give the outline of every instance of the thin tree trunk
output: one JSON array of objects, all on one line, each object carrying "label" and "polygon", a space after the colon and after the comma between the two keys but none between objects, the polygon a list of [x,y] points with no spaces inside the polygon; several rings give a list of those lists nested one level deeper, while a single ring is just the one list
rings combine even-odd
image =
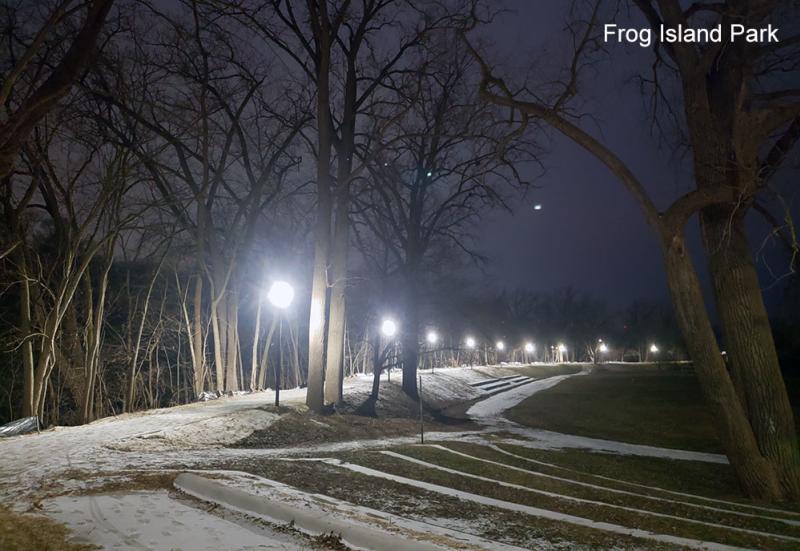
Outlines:
[{"label": "thin tree trunk", "polygon": [[226,329],[225,334],[227,339],[226,352],[226,366],[225,387],[226,392],[233,392],[238,391],[238,345],[237,341],[238,325],[238,294],[232,289],[227,298],[226,321],[225,325]]},{"label": "thin tree trunk", "polygon": [[195,282],[193,304],[193,313],[194,321],[191,330],[193,334],[191,344],[194,350],[193,357],[193,388],[195,397],[199,396],[202,392],[204,388],[204,382],[206,370],[204,346],[202,315],[203,278],[202,274],[199,270]]},{"label": "thin tree trunk", "polygon": [[258,353],[258,346],[260,338],[261,328],[261,320],[262,300],[257,301],[255,326],[254,328],[252,349],[251,356],[250,390],[253,391],[257,389]]},{"label": "thin tree trunk", "polygon": [[274,315],[265,339],[264,347],[261,358],[259,370],[258,385],[258,390],[264,390],[267,386],[267,372],[269,364],[269,355],[273,336],[278,324],[278,315]]}]

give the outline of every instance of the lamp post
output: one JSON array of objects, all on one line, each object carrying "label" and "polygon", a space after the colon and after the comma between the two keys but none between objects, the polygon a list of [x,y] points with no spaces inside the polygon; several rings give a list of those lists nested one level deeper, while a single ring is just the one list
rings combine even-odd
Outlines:
[{"label": "lamp post", "polygon": [[473,357],[474,351],[476,344],[476,342],[474,338],[470,336],[468,336],[465,340],[465,344],[468,350],[469,348],[470,352],[470,366],[474,365],[473,364]]},{"label": "lamp post", "polygon": [[525,358],[526,363],[529,363],[529,355],[534,353],[535,351],[535,346],[532,342],[528,342],[524,344]]},{"label": "lamp post", "polygon": [[496,363],[500,363],[500,358],[499,360],[500,353],[502,353],[505,349],[505,344],[502,340],[497,342],[495,346],[496,352],[496,357],[495,359]]},{"label": "lamp post", "polygon": [[567,348],[565,344],[561,343],[559,343],[557,347],[558,355],[558,359],[559,363],[563,363],[564,359],[564,355],[567,351]]},{"label": "lamp post", "polygon": [[605,342],[601,339],[598,340],[599,344],[597,350],[596,359],[597,363],[601,363],[603,356],[607,353],[609,349]]},{"label": "lamp post", "polygon": [[433,375],[434,369],[435,357],[435,353],[432,348],[438,341],[438,335],[435,331],[431,330],[426,334],[426,340],[429,346],[429,351],[431,366],[431,371]]},{"label": "lamp post", "polygon": [[279,310],[279,361],[275,370],[275,403],[276,409],[279,405],[279,399],[281,380],[281,374],[283,357],[282,344],[282,331],[283,313],[291,304],[294,298],[294,289],[290,284],[284,281],[275,281],[271,286],[268,292],[267,297],[271,304]]},{"label": "lamp post", "polygon": [[655,355],[660,351],[658,346],[654,343],[650,345],[648,357],[647,356],[646,361],[650,359],[649,354]]},{"label": "lamp post", "polygon": [[[382,335],[386,337],[391,339],[396,335],[397,331],[397,325],[392,319],[388,318],[384,318],[381,324],[381,331]],[[390,381],[390,375],[391,365],[387,369],[387,381]],[[394,342],[392,339],[391,346]]]}]

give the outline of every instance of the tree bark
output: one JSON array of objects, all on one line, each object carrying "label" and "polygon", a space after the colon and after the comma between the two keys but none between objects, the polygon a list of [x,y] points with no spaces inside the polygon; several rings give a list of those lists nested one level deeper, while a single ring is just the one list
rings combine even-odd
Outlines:
[{"label": "tree bark", "polygon": [[238,294],[232,289],[227,298],[227,308],[225,314],[225,322],[226,329],[225,333],[227,340],[226,350],[225,371],[225,383],[224,387],[226,392],[234,392],[239,390],[238,385],[238,300]]},{"label": "tree bark", "polygon": [[717,307],[720,317],[732,380],[742,405],[746,412],[761,453],[772,465],[777,474],[786,497],[795,500],[800,499],[800,450],[796,434],[794,417],[783,380],[771,330],[749,244],[744,229],[743,214],[732,207],[716,206],[704,209],[701,216],[702,235],[707,254]]},{"label": "tree bark", "polygon": [[682,332],[696,371],[706,401],[717,423],[718,433],[725,451],[744,491],[751,497],[773,500],[780,499],[781,490],[777,474],[771,465],[761,454],[744,409],[739,401],[723,360],[706,310],[698,278],[682,238],[676,235],[663,244],[663,249],[667,281],[670,290],[678,324]]},{"label": "tree bark", "polygon": [[412,397],[417,397],[418,393],[417,382],[417,372],[419,360],[419,307],[416,290],[414,270],[407,270],[404,276],[405,291],[405,307],[402,338],[402,371],[403,375],[402,388],[405,393]]},{"label": "tree bark", "polygon": [[205,361],[205,351],[203,334],[202,311],[203,277],[200,269],[198,269],[195,282],[193,302],[193,309],[192,346],[194,351],[193,358],[193,388],[195,397],[198,397],[204,388],[206,366]]},{"label": "tree bark", "polygon": [[306,403],[311,410],[320,413],[324,408],[324,389],[326,342],[329,308],[328,277],[328,263],[330,248],[332,210],[330,165],[333,142],[333,131],[330,115],[330,103],[329,76],[332,37],[328,33],[328,21],[319,23],[321,31],[317,72],[317,114],[316,119],[318,128],[317,183],[317,217],[314,233],[314,262],[309,319],[308,376]]}]

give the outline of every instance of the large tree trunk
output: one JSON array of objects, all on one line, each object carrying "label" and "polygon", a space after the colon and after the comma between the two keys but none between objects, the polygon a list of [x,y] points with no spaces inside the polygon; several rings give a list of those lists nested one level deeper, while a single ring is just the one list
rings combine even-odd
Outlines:
[{"label": "large tree trunk", "polygon": [[716,206],[703,210],[701,217],[703,238],[708,257],[718,313],[720,317],[732,380],[745,410],[762,455],[771,463],[777,474],[786,497],[796,500],[800,498],[800,450],[795,429],[795,421],[782,376],[771,330],[749,244],[744,231],[743,213],[725,206]]},{"label": "large tree trunk", "polygon": [[317,71],[317,114],[316,118],[318,130],[317,181],[317,217],[314,234],[314,262],[309,320],[308,373],[306,404],[313,412],[322,412],[324,405],[324,377],[327,327],[329,310],[328,275],[328,260],[330,248],[332,209],[330,168],[333,140],[333,131],[330,118],[330,99],[329,82],[331,38],[327,32],[327,28],[323,23]]},{"label": "large tree trunk", "polygon": [[346,199],[340,193],[338,202],[331,262],[331,271],[333,278],[331,285],[330,310],[327,341],[324,400],[326,405],[334,405],[342,401],[340,382],[342,378],[346,306],[345,302],[348,240],[348,219]]},{"label": "large tree trunk", "polygon": [[419,360],[419,308],[415,284],[415,273],[410,270],[404,276],[404,283],[405,307],[402,337],[402,371],[403,375],[402,388],[405,393],[412,397],[416,397],[418,393],[417,382],[417,372]]},{"label": "large tree trunk", "polygon": [[718,432],[725,452],[745,492],[752,497],[773,500],[779,499],[782,494],[777,474],[771,465],[761,454],[744,409],[739,401],[723,360],[705,306],[700,286],[694,267],[683,240],[680,236],[673,236],[663,247],[666,273],[678,324],[694,364],[705,399],[717,424]]}]

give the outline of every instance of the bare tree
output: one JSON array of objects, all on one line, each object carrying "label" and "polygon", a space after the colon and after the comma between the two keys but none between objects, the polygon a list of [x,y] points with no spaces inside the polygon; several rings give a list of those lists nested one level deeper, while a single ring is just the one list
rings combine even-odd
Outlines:
[{"label": "bare tree", "polygon": [[404,392],[417,396],[417,368],[419,361],[420,303],[424,286],[424,274],[443,258],[440,253],[451,247],[477,261],[479,256],[469,247],[472,234],[470,230],[487,208],[504,205],[504,196],[525,184],[518,172],[522,165],[533,160],[533,146],[523,135],[509,135],[505,120],[497,110],[477,98],[474,61],[468,52],[450,52],[447,46],[455,39],[451,33],[441,32],[418,63],[418,80],[410,90],[414,93],[404,98],[409,108],[384,133],[381,152],[369,166],[369,176],[354,201],[357,208],[357,224],[375,235],[388,252],[392,264],[389,270],[398,274],[402,289],[403,312],[402,351]]},{"label": "bare tree", "polygon": [[[7,177],[13,170],[19,155],[34,128],[70,91],[75,82],[94,56],[95,45],[114,0],[95,0],[84,2],[73,0],[61,0],[47,13],[38,29],[26,36],[14,36],[12,32],[6,36],[8,59],[8,65],[4,69],[0,91],[0,103],[3,107],[4,114],[0,129],[0,179]],[[23,27],[20,19],[35,18],[38,11],[17,13],[7,4],[3,9],[3,15],[9,19],[6,28],[17,29]],[[62,53],[60,48],[53,46],[62,40],[70,40],[68,27],[84,9],[86,13],[67,50]]]},{"label": "bare tree", "polygon": [[[796,70],[797,40],[787,38],[778,46],[732,42],[728,23],[735,21],[755,26],[781,14],[780,2],[696,2],[684,10],[677,0],[636,0],[635,4],[654,26],[685,24],[699,14],[710,17],[707,24],[723,23],[723,42],[705,47],[688,43],[658,46],[655,51],[658,61],[669,62],[682,94],[683,106],[681,116],[686,126],[694,164],[695,187],[662,211],[656,207],[645,186],[617,154],[581,126],[568,107],[580,84],[580,68],[599,48],[601,39],[596,24],[603,2],[594,2],[587,22],[574,28],[575,57],[556,94],[514,93],[467,42],[482,67],[481,93],[487,101],[514,109],[523,124],[532,119],[546,123],[596,157],[615,174],[638,204],[659,239],[675,313],[704,393],[716,419],[723,446],[745,491],[753,497],[796,500],[800,495],[800,454],[791,410],[774,353],[774,347],[748,247],[736,221],[758,193],[765,161],[760,152],[778,147],[782,152],[794,143],[800,106],[793,91],[780,88],[783,81],[766,76],[778,70]],[[689,217],[701,213],[706,243],[713,248],[710,265],[729,352],[734,347],[737,358],[732,377],[726,369],[704,303],[695,268],[685,248],[684,229]],[[736,380],[747,381],[746,390]]]}]

